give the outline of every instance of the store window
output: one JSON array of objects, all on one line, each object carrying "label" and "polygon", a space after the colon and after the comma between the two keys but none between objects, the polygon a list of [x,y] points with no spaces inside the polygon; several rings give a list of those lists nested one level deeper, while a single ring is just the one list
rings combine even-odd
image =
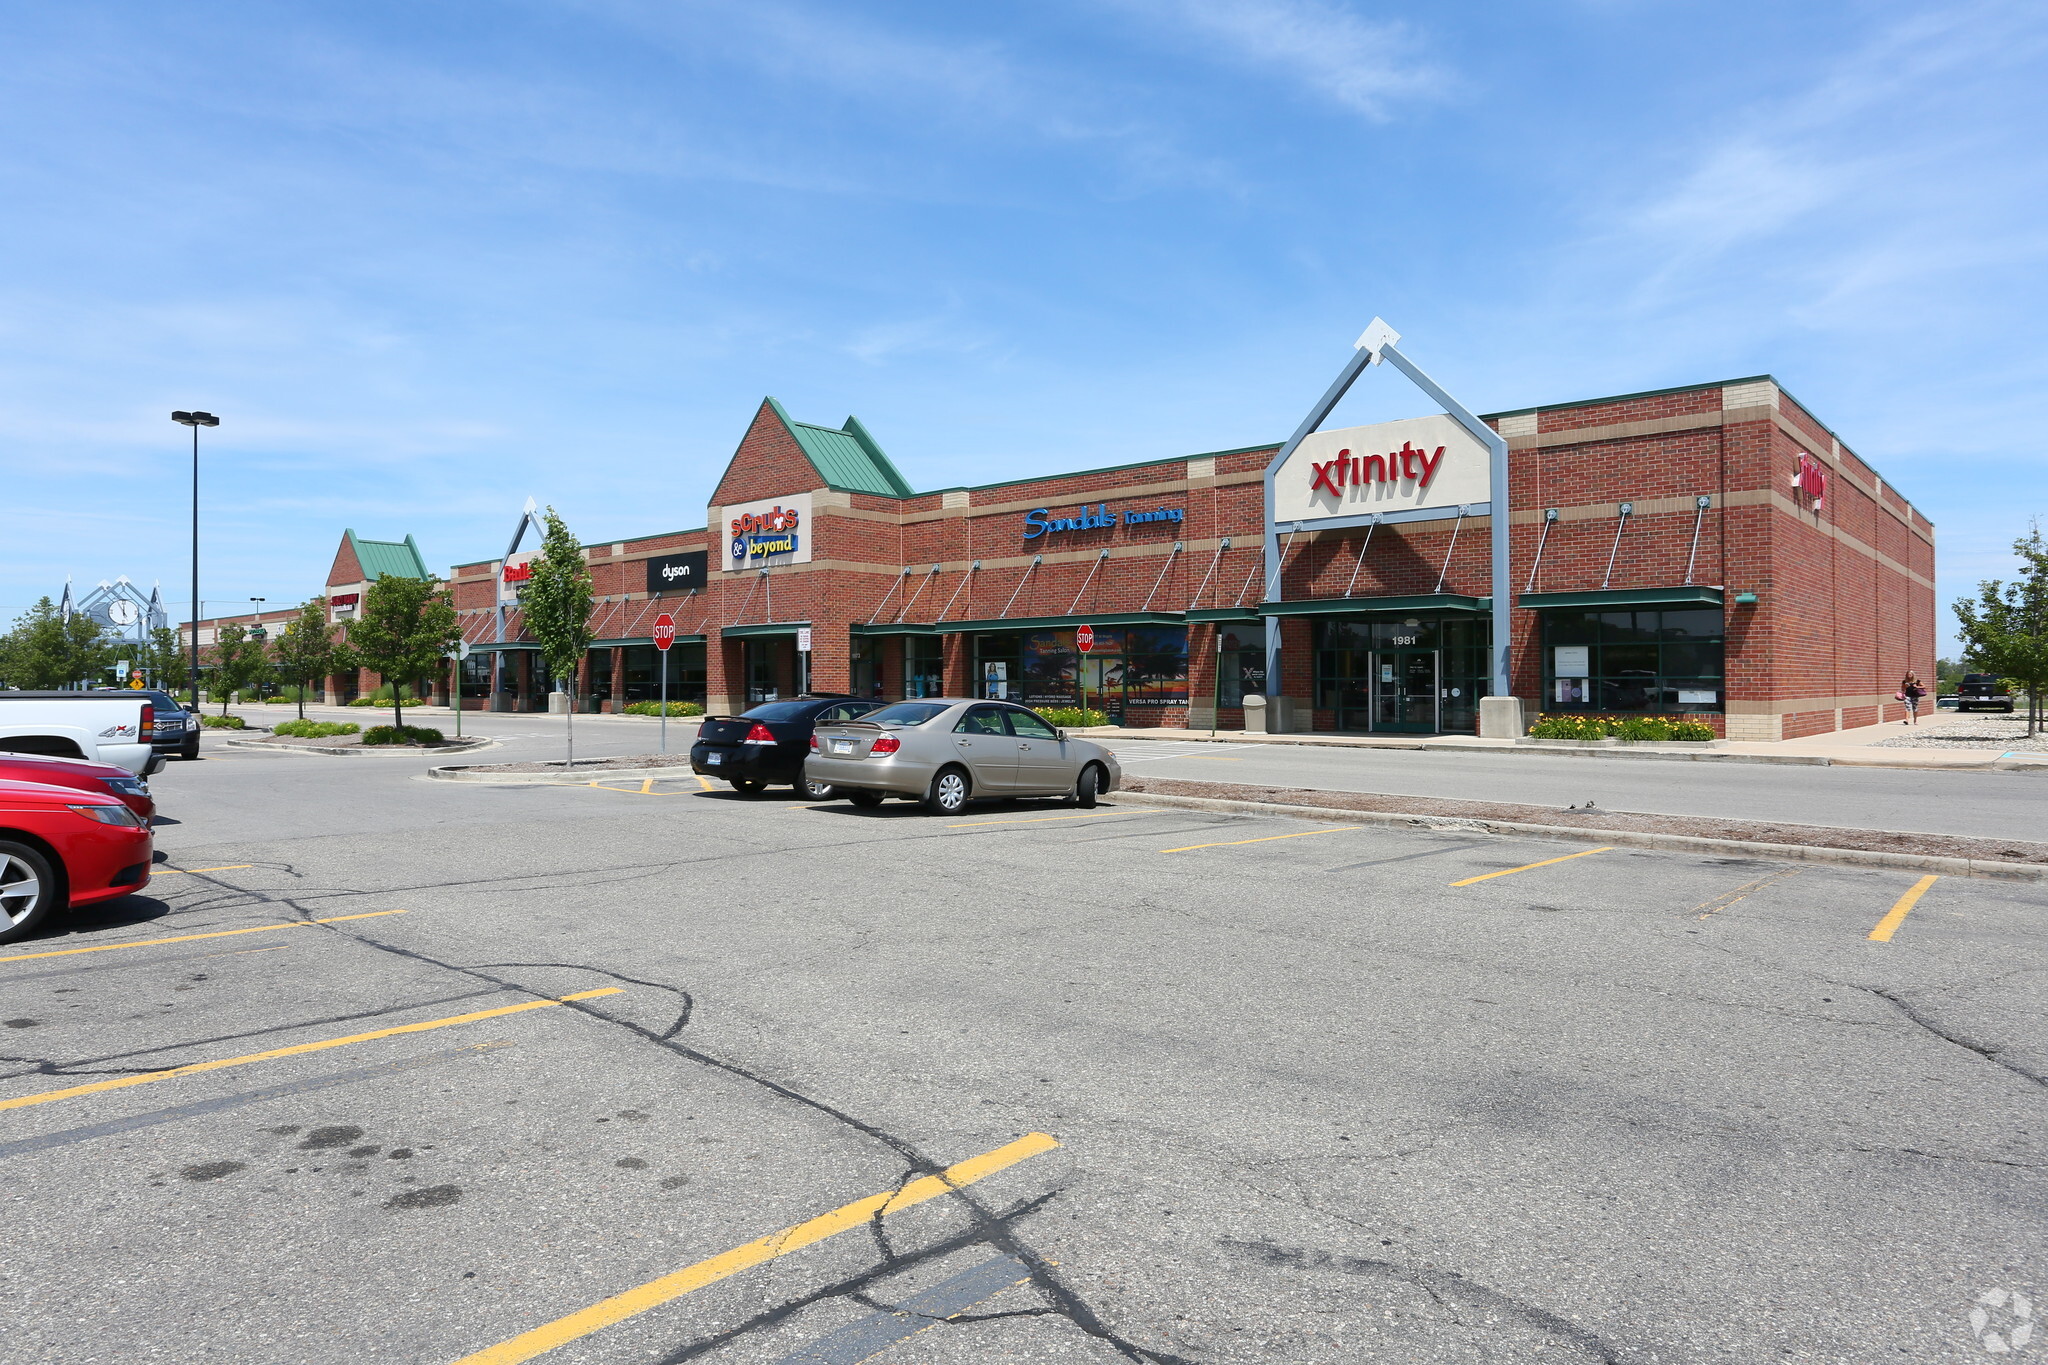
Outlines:
[{"label": "store window", "polygon": [[1218,660],[1216,705],[1221,709],[1240,708],[1246,695],[1259,695],[1265,693],[1265,630],[1263,624],[1226,624],[1218,628]]},{"label": "store window", "polygon": [[1333,712],[1337,730],[1421,733],[1476,733],[1478,698],[1485,694],[1488,617],[1461,615],[1426,618],[1324,618],[1317,623],[1316,707]]},{"label": "store window", "polygon": [[1090,651],[1080,652],[1075,629],[979,635],[975,639],[975,669],[980,696],[1017,702],[1027,707],[1082,706],[1103,710],[1119,721],[1129,712],[1142,713],[1143,723],[1158,723],[1160,710],[1188,706],[1187,632],[1183,627],[1094,627]]},{"label": "store window", "polygon": [[937,697],[944,694],[943,641],[936,636],[910,636],[904,638],[905,660],[905,698]]},{"label": "store window", "polygon": [[849,686],[851,694],[862,698],[881,699],[883,695],[883,674],[881,662],[881,641],[872,637],[857,636],[852,639],[849,670]]},{"label": "store window", "polygon": [[664,654],[651,645],[624,647],[624,676],[615,682],[614,700],[628,704],[641,701],[659,701],[661,697],[662,668],[665,664],[668,674],[668,698],[671,702],[686,701],[703,703],[706,695],[705,644],[699,643],[676,643]]},{"label": "store window", "polygon": [[459,680],[460,694],[465,700],[487,700],[490,690],[491,654],[474,652],[460,662]]},{"label": "store window", "polygon": [[1544,612],[1543,631],[1544,710],[1608,712],[1711,712],[1723,710],[1725,673],[1724,618],[1720,608],[1703,609],[1594,611],[1555,609]]}]

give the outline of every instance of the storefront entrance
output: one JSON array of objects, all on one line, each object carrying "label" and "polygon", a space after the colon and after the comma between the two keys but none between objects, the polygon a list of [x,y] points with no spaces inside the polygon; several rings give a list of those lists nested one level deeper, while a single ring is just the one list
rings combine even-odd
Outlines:
[{"label": "storefront entrance", "polygon": [[1373,706],[1371,729],[1376,732],[1426,734],[1438,731],[1438,693],[1439,659],[1436,650],[1399,649],[1374,651]]}]

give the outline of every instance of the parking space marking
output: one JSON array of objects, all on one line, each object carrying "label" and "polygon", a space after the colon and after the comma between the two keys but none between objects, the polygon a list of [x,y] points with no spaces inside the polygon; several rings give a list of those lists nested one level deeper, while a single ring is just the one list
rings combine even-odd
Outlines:
[{"label": "parking space marking", "polygon": [[1788,868],[1776,871],[1751,881],[1695,907],[1698,919],[1703,920],[1713,916],[1739,902],[1771,882],[1788,877],[1799,875],[1802,869]]},{"label": "parking space marking", "polygon": [[1129,811],[1109,810],[1082,814],[1045,817],[1019,817],[950,824],[946,828],[967,828],[990,825],[1102,818],[1113,816],[1158,813],[1147,810],[1133,810]]},{"label": "parking space marking", "polygon": [[151,876],[209,873],[230,870],[247,870],[255,865],[228,865],[228,866],[194,869],[175,869],[165,868],[152,870]]},{"label": "parking space marking", "polygon": [[0,963],[159,945],[261,932],[300,928],[315,925],[410,913],[406,910],[399,909],[250,927],[152,940],[125,942],[24,954],[0,958]]},{"label": "parking space marking", "polygon": [[1047,1133],[1034,1132],[996,1149],[947,1168],[943,1173],[908,1182],[899,1190],[875,1194],[683,1268],[456,1361],[453,1365],[517,1365],[699,1289],[839,1234],[962,1188],[1061,1144]]},{"label": "parking space marking", "polygon": [[858,1365],[894,1345],[961,1314],[1000,1293],[1030,1280],[1032,1271],[1024,1262],[1006,1254],[976,1265],[906,1299],[894,1311],[881,1311],[831,1332],[779,1361],[776,1365]]},{"label": "parking space marking", "polygon": [[700,785],[701,790],[706,791],[714,790],[713,784],[709,778],[699,774],[693,774]]},{"label": "parking space marking", "polygon": [[1938,875],[1929,874],[1921,879],[1901,897],[1872,930],[1867,937],[1868,941],[1889,942],[1906,917],[1929,888],[1940,879]]},{"label": "parking space marking", "polygon": [[286,945],[279,944],[264,947],[209,953],[188,954],[131,961],[119,961],[7,975],[4,980],[9,985],[35,980],[97,971],[127,969],[165,965],[182,962],[218,960],[225,958],[253,955],[283,950]]},{"label": "parking space marking", "polygon": [[1559,857],[1502,870],[1452,882],[1451,887],[1462,887],[1493,879],[1613,850],[1612,846],[1605,846]]},{"label": "parking space marking", "polygon": [[509,1041],[496,1040],[324,1075],[300,1079],[75,1128],[0,1144],[1,1159],[151,1127],[279,1098],[392,1075],[442,1061],[453,1060],[513,1046]]},{"label": "parking space marking", "polygon": [[0,1111],[22,1108],[174,1078],[289,1057],[396,1036],[427,1031],[556,1006],[565,1003],[621,993],[622,987],[606,987],[555,998],[540,1000],[302,1044],[235,1057],[190,1064],[0,1101]]},{"label": "parking space marking", "polygon": [[636,795],[653,796],[675,796],[696,793],[673,791],[652,791],[654,781],[681,780],[651,777],[646,779],[640,788],[613,786],[600,781],[592,781],[584,785],[590,788]]},{"label": "parking space marking", "polygon": [[1240,840],[1201,844],[1161,850],[1162,853],[1174,853],[1220,847],[1226,847],[1342,832],[1358,832],[1364,826],[1347,826]]}]

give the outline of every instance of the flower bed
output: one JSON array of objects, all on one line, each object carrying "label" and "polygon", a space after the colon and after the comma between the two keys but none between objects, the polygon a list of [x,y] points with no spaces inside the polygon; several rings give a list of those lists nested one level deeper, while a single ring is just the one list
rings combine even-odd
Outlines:
[{"label": "flower bed", "polygon": [[1711,726],[1701,721],[1681,717],[1592,715],[1567,713],[1541,716],[1528,730],[1529,738],[1559,740],[1597,741],[1611,738],[1629,742],[1706,742],[1716,737]]}]

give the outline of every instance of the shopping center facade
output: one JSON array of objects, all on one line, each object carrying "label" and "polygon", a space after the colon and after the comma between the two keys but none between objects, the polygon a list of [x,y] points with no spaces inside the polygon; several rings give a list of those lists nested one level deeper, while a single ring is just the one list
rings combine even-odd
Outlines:
[{"label": "shopping center facade", "polygon": [[[1281,442],[965,487],[915,492],[857,420],[830,427],[796,420],[771,398],[760,405],[695,529],[588,543],[597,641],[578,673],[579,702],[604,711],[658,696],[665,662],[669,695],[725,712],[808,689],[882,698],[974,694],[1103,710],[1122,725],[1242,729],[1250,694],[1275,729],[1416,734],[1473,732],[1488,679],[1492,601],[1486,447],[1444,416],[1314,433],[1274,472],[1270,520],[1264,482]],[[1769,375],[1491,414],[1482,420],[1508,444],[1510,679],[1526,710],[1693,716],[1733,739],[1785,739],[1897,717],[1892,691],[1906,668],[1931,676],[1934,636],[1933,525]],[[527,549],[455,567],[452,588],[471,654],[460,669],[466,706],[544,710],[553,684],[518,612]],[[654,620],[667,612],[679,636],[664,660],[653,646]]]}]

